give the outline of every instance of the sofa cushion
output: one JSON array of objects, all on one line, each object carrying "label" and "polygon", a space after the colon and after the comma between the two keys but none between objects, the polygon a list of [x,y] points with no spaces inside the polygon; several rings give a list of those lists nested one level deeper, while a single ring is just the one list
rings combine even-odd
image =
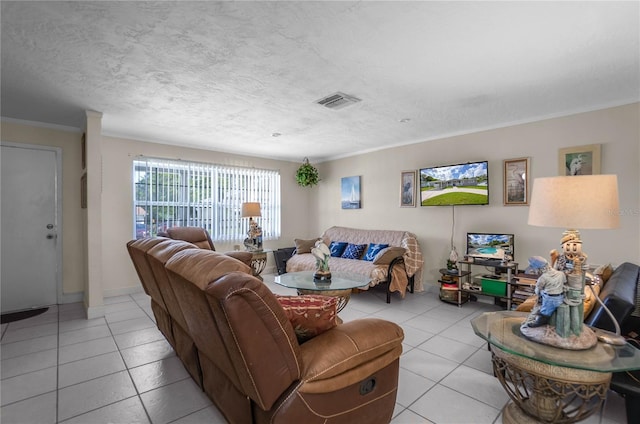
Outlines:
[{"label": "sofa cushion", "polygon": [[368,261],[373,261],[379,252],[389,246],[388,244],[384,244],[370,243],[365,254],[362,259]]},{"label": "sofa cushion", "polygon": [[275,295],[284,310],[286,315],[293,327],[299,342],[302,343],[336,326],[337,325],[336,314],[338,297],[315,295],[285,296],[279,295]]},{"label": "sofa cushion", "polygon": [[[598,296],[601,290],[602,284],[600,277],[589,273],[588,278],[592,280],[594,284],[592,286],[593,290],[585,286],[584,290],[583,313],[583,317],[586,319],[589,315],[598,301],[594,298]],[[521,312],[531,312],[537,301],[537,295],[532,295],[517,306],[516,311]]]},{"label": "sofa cushion", "polygon": [[346,248],[341,257],[347,259],[361,259],[366,247],[366,244],[355,244],[349,243]]},{"label": "sofa cushion", "polygon": [[592,280],[593,280],[593,285],[589,286],[592,288],[585,287],[585,291],[584,308],[583,317],[588,317],[597,302],[596,297],[600,294],[602,287],[602,279],[598,276],[594,276]]},{"label": "sofa cushion", "polygon": [[299,239],[295,239],[294,241],[297,255],[298,254],[311,253],[311,248],[315,247],[315,243],[320,239],[318,238],[314,239],[308,240]]},{"label": "sofa cushion", "polygon": [[605,284],[609,279],[613,273],[613,269],[611,264],[605,264],[607,265],[602,265],[597,268],[593,271],[594,274],[600,276],[601,280],[602,280],[602,284]]},{"label": "sofa cushion", "polygon": [[386,265],[390,264],[392,260],[399,256],[403,256],[407,249],[401,247],[397,247],[391,246],[379,252],[373,260],[373,263],[377,265]]},{"label": "sofa cushion", "polygon": [[331,241],[329,247],[331,254],[332,257],[341,257],[348,244],[347,242],[341,242]]}]

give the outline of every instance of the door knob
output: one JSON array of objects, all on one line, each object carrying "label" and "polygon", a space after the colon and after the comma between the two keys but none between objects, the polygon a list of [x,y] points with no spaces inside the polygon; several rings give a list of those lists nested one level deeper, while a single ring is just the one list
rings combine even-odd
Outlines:
[{"label": "door knob", "polygon": [[49,239],[53,239],[55,236],[52,234],[47,234],[46,238]]},{"label": "door knob", "polygon": [[51,229],[55,226],[52,224],[47,224],[46,227],[47,229]]}]

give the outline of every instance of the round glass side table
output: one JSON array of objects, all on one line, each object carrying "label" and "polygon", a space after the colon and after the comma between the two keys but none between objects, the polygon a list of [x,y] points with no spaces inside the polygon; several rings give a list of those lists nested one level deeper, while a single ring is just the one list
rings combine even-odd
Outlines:
[{"label": "round glass side table", "polygon": [[585,419],[602,408],[607,394],[612,372],[640,369],[640,350],[629,344],[622,346],[615,346],[598,342],[594,347],[584,350],[567,350],[541,344],[527,339],[520,331],[520,326],[528,314],[510,311],[487,312],[470,321],[476,334],[488,342],[491,350],[494,373],[512,400],[503,410],[503,423],[574,423]]}]

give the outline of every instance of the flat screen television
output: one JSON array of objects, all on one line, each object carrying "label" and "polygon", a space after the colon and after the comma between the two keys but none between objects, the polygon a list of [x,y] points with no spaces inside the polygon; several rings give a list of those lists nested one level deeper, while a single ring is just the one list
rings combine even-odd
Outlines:
[{"label": "flat screen television", "polygon": [[489,192],[488,161],[480,161],[454,165],[438,166],[420,169],[420,205],[425,206],[479,205],[485,205],[489,203]]},{"label": "flat screen television", "polygon": [[494,263],[498,263],[502,261],[508,253],[513,259],[514,251],[514,234],[482,233],[467,233],[467,244],[466,255],[471,258],[481,261],[483,260]]}]

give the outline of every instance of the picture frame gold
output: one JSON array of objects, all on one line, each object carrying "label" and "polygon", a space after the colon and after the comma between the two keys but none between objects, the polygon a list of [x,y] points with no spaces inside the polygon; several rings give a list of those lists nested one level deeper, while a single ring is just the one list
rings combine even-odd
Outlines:
[{"label": "picture frame gold", "polygon": [[415,198],[416,196],[416,170],[410,170],[401,172],[400,197],[400,207],[416,207],[416,202]]},{"label": "picture frame gold", "polygon": [[530,171],[530,157],[521,157],[523,158],[507,159],[503,161],[503,202],[505,206],[522,206],[529,205],[529,201],[530,193],[529,189]]},{"label": "picture frame gold", "polygon": [[583,175],[596,175],[601,173],[601,144],[592,144],[590,145],[578,146],[559,149],[558,162],[558,172],[560,176]]}]

